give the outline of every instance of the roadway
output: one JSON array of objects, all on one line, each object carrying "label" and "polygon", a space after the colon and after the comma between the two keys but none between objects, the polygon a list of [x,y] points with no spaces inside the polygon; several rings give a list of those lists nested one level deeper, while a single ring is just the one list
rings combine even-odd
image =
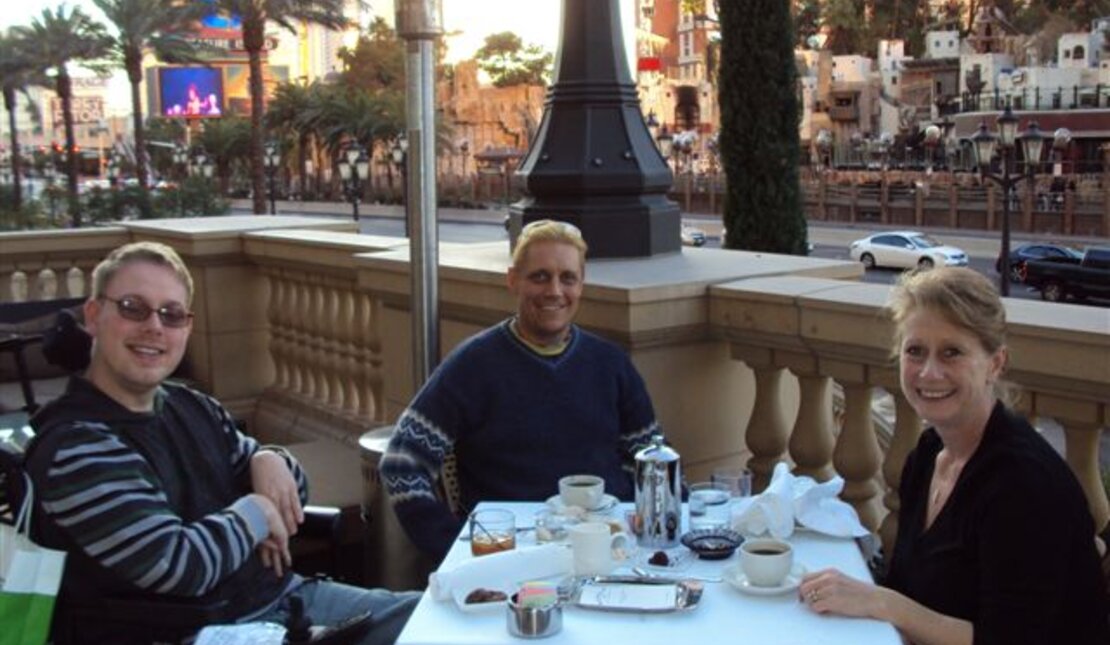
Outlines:
[{"label": "roadway", "polygon": [[[441,208],[439,212],[439,233],[441,241],[467,243],[508,239],[503,227],[505,211],[501,209],[465,209]],[[965,250],[969,256],[969,266],[995,282],[998,278],[993,266],[998,256],[1000,241],[998,235],[977,231],[929,228],[928,231],[944,242]],[[830,259],[849,260],[848,249],[850,242],[876,232],[872,227],[839,223],[810,222],[809,239],[813,246],[812,256]],[[404,238],[403,210],[401,206],[364,204],[360,208],[360,233]],[[351,218],[349,205],[333,202],[278,202],[278,214],[314,215],[335,218]],[[705,231],[709,247],[720,247],[722,226],[719,219],[710,216],[686,215],[684,221]],[[870,283],[893,284],[900,274],[900,270],[879,268],[866,271],[863,280]],[[1011,298],[1039,299],[1039,292],[1022,285],[1011,285]],[[1069,243],[1079,248],[1093,244],[1106,244],[1105,240],[1090,238],[1067,238],[1053,237],[1055,241]],[[234,212],[249,212],[250,204],[243,199],[233,202]],[[1012,239],[1012,246],[1037,239],[1017,232]]]}]

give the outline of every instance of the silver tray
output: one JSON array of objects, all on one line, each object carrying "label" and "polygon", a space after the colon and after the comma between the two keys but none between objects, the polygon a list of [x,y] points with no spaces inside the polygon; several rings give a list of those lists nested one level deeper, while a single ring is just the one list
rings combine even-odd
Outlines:
[{"label": "silver tray", "polygon": [[583,609],[627,613],[666,613],[694,610],[700,601],[704,589],[699,583],[680,579],[616,575],[579,578],[569,597],[570,603]]}]

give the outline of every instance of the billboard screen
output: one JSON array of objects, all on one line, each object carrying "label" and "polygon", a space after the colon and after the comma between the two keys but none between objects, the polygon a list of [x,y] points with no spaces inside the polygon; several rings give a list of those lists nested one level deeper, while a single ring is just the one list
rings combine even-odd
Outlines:
[{"label": "billboard screen", "polygon": [[168,67],[159,69],[161,112],[164,116],[171,117],[201,118],[222,116],[224,103],[222,76],[220,69],[196,67]]}]

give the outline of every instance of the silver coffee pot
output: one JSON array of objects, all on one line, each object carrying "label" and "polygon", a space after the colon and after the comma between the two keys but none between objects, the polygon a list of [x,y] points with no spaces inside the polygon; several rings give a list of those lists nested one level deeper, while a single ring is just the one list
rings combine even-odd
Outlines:
[{"label": "silver coffee pot", "polygon": [[650,444],[638,452],[635,457],[635,511],[633,531],[638,537],[638,545],[659,549],[674,547],[678,544],[681,533],[681,472],[680,457],[677,452],[665,444],[662,434],[657,434],[652,437]]}]

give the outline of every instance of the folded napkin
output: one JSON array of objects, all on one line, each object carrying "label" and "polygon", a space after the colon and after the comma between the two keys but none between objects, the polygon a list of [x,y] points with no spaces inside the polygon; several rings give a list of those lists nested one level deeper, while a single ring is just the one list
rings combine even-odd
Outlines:
[{"label": "folded napkin", "polygon": [[775,467],[770,484],[763,493],[740,502],[733,511],[732,524],[734,529],[746,535],[759,535],[767,533],[781,540],[792,535],[796,524],[821,533],[838,537],[856,537],[867,535],[869,531],[861,525],[853,507],[838,498],[845,482],[838,476],[820,484],[810,477],[791,475],[787,464],[781,462]]},{"label": "folded napkin", "polygon": [[551,544],[505,551],[469,559],[447,570],[433,572],[429,578],[429,590],[437,600],[450,600],[456,590],[469,591],[479,587],[497,589],[509,588],[519,582],[570,574],[574,568],[571,550],[564,545]]}]

